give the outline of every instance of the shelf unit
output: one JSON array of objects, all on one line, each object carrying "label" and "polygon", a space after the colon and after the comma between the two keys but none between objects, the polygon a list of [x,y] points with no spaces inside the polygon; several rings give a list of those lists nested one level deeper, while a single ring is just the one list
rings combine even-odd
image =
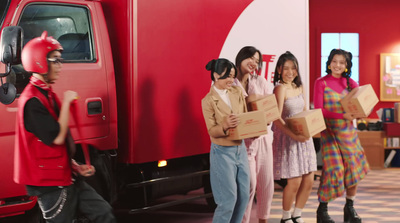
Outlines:
[{"label": "shelf unit", "polygon": [[385,154],[385,149],[390,149],[384,147],[384,140],[386,136],[384,131],[358,131],[358,134],[360,142],[364,150],[371,169],[380,169],[384,168]]},{"label": "shelf unit", "polygon": [[[364,150],[369,164],[371,169],[381,169],[385,168],[384,164],[385,160],[385,150],[400,149],[400,147],[385,147],[384,145],[384,141],[387,136],[386,137],[385,131],[357,131],[361,145],[362,146]],[[314,138],[318,138],[321,136],[318,134],[314,136]]]},{"label": "shelf unit", "polygon": [[395,155],[398,151],[396,151],[400,149],[400,137],[398,136],[388,136],[387,134],[385,139],[384,137],[384,149],[390,152],[385,152],[385,156],[387,153],[387,157],[385,161],[384,166],[386,167],[390,166]]}]

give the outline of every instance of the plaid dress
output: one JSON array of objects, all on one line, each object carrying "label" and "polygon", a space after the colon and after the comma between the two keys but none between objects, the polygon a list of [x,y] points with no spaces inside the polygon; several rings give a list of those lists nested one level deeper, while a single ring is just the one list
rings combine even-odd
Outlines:
[{"label": "plaid dress", "polygon": [[[355,185],[363,178],[369,170],[369,166],[363,148],[362,148],[356,131],[351,121],[343,119],[325,119],[327,129],[321,132],[321,151],[323,159],[323,167],[320,185],[318,191],[318,197],[320,202],[329,202],[342,195],[345,191],[345,189]],[[340,100],[348,93],[347,88],[340,94],[327,86],[325,82],[323,107],[329,111],[340,113],[344,113]]]}]

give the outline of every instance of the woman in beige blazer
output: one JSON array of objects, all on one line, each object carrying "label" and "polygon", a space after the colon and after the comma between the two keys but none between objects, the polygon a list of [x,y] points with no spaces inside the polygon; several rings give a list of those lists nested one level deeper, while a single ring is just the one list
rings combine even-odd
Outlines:
[{"label": "woman in beige blazer", "polygon": [[211,79],[213,82],[210,91],[202,100],[202,108],[205,121],[211,141],[210,160],[210,177],[212,190],[217,207],[214,213],[213,223],[241,223],[249,199],[250,181],[248,162],[246,148],[242,140],[232,140],[228,138],[230,129],[235,127],[240,123],[237,114],[247,112],[246,103],[241,88],[232,85],[237,73],[235,65],[227,59],[219,59],[210,61],[205,68],[211,72]]}]

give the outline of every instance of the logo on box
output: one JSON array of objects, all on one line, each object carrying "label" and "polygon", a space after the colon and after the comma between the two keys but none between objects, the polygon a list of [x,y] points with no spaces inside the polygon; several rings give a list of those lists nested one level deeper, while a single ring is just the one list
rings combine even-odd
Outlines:
[{"label": "logo on box", "polygon": [[313,124],[320,122],[320,119],[318,117],[314,117],[311,121],[312,125]]},{"label": "logo on box", "polygon": [[252,119],[247,119],[249,120],[245,120],[247,121],[243,124],[248,125],[255,124],[259,123],[259,121]]}]

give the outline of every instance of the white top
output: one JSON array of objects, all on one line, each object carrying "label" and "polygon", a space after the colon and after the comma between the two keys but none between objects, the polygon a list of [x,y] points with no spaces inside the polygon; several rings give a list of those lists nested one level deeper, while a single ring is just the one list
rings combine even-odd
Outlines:
[{"label": "white top", "polygon": [[228,95],[228,91],[225,89],[218,89],[215,85],[213,86],[216,91],[225,103],[232,109],[231,103]]}]

